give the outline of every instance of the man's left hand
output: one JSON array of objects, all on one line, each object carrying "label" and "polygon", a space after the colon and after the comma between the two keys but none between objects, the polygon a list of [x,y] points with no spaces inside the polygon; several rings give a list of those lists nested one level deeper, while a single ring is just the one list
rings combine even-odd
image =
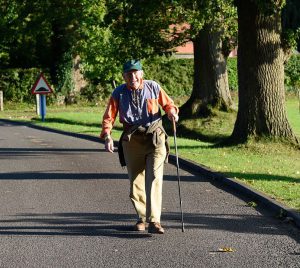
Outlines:
[{"label": "man's left hand", "polygon": [[169,114],[168,112],[168,119],[171,121],[175,120],[173,121],[178,122],[179,118],[178,114],[174,112],[170,112]]}]

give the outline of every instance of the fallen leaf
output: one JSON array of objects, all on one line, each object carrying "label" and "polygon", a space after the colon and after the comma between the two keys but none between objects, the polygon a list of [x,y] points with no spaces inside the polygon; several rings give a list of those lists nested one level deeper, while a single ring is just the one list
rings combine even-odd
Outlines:
[{"label": "fallen leaf", "polygon": [[234,250],[230,247],[222,247],[224,248],[220,248],[219,247],[218,252],[234,252]]},{"label": "fallen leaf", "polygon": [[247,206],[252,207],[257,207],[257,203],[253,201],[250,202],[249,203],[248,201]]}]

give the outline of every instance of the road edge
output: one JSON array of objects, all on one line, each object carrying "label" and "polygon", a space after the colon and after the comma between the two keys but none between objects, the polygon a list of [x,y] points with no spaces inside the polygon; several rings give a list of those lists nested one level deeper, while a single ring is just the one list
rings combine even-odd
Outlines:
[{"label": "road edge", "polygon": [[[258,204],[262,204],[279,218],[287,222],[294,222],[297,227],[300,228],[300,215],[297,211],[286,206],[269,197],[263,193],[250,187],[247,185],[235,179],[227,177],[223,174],[210,169],[210,168],[201,165],[190,160],[183,159],[179,157],[178,160],[180,168],[188,172],[202,174],[208,178],[212,180],[217,181],[225,185],[249,198],[254,202]],[[176,165],[176,155],[169,155],[169,163],[175,165]]]}]

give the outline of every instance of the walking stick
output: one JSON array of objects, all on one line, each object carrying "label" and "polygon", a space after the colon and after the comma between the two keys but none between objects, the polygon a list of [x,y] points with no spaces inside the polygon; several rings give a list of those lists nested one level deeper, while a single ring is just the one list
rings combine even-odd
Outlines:
[{"label": "walking stick", "polygon": [[177,171],[178,185],[179,194],[180,206],[181,214],[182,232],[184,232],[185,231],[184,226],[183,216],[182,203],[181,193],[180,182],[179,168],[178,153],[177,149],[176,132],[176,123],[174,117],[173,120],[173,124],[174,142],[175,149],[176,161],[176,167]]}]

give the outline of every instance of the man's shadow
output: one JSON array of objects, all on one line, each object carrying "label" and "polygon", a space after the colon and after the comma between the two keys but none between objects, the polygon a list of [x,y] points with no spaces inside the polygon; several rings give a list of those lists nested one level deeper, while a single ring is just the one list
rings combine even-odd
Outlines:
[{"label": "man's shadow", "polygon": [[147,231],[143,232],[138,232],[134,230],[133,221],[136,215],[130,214],[121,214],[99,213],[64,213],[42,214],[37,214],[33,213],[31,214],[18,214],[10,216],[13,219],[2,219],[0,222],[0,235],[14,235],[43,236],[47,235],[54,236],[103,236],[123,238],[145,238],[152,237],[152,235],[147,233]]}]

